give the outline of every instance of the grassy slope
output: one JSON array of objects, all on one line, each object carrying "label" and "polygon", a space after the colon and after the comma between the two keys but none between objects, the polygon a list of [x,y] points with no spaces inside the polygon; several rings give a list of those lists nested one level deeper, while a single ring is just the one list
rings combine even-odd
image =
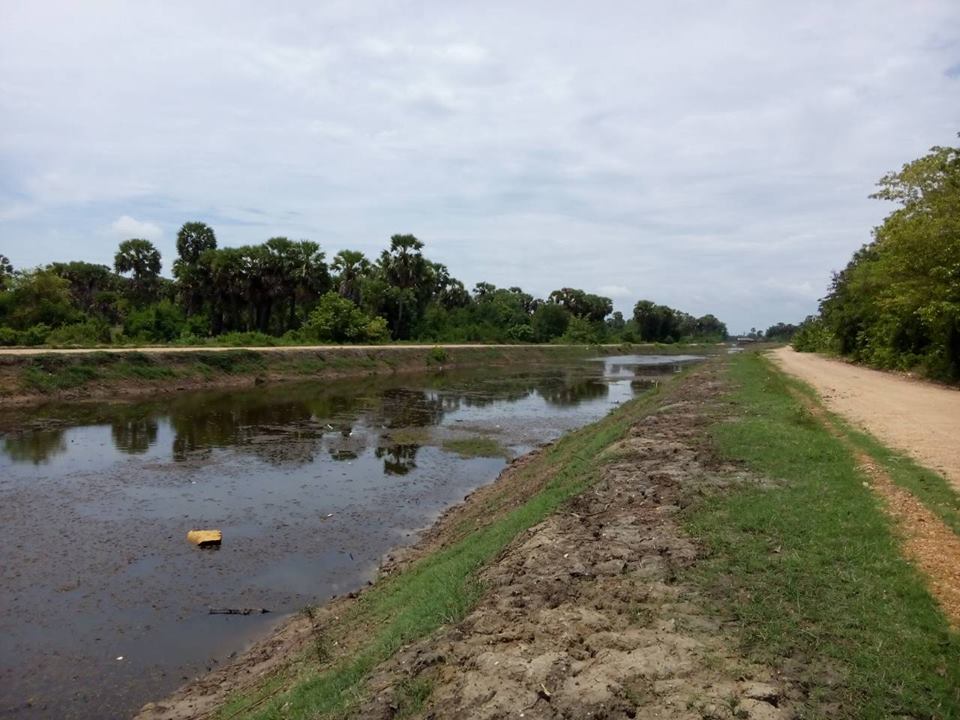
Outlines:
[{"label": "grassy slope", "polygon": [[[650,406],[658,393],[652,393],[624,404],[604,419],[567,435],[518,472],[549,473],[552,478],[542,491],[494,522],[469,534],[451,546],[382,581],[362,595],[352,616],[342,618],[341,630],[359,627],[370,628],[366,644],[355,654],[327,665],[301,667],[295,687],[246,714],[243,710],[276,691],[277,683],[268,684],[257,694],[238,698],[222,709],[220,716],[264,719],[320,717],[338,713],[350,706],[364,679],[380,663],[403,646],[445,624],[459,621],[481,596],[483,589],[476,579],[477,571],[492,560],[517,534],[543,520],[560,505],[586,488],[598,476],[597,456],[624,433]],[[410,689],[413,697],[424,692],[423,688]]]},{"label": "grassy slope", "polygon": [[[188,353],[96,352],[69,355],[48,353],[30,356],[8,356],[2,358],[3,372],[0,378],[0,396],[23,394],[41,397],[85,390],[110,393],[111,389],[133,384],[140,391],[146,386],[159,388],[189,382],[210,386],[233,383],[239,378],[267,376],[277,378],[357,375],[393,372],[398,369],[421,370],[432,367],[551,362],[588,357],[597,353],[597,348],[589,346],[540,346],[518,347],[481,346],[462,348],[415,348],[400,346],[385,346],[373,349],[343,348],[319,350],[291,348],[267,352],[246,349],[204,350]],[[635,351],[638,346],[622,346],[625,352]]]},{"label": "grassy slope", "polygon": [[[688,517],[688,529],[705,543],[710,555],[691,572],[694,579],[711,590],[720,607],[735,618],[742,632],[744,650],[751,656],[809,680],[812,701],[808,716],[879,718],[897,717],[960,718],[960,639],[949,627],[916,570],[901,557],[895,532],[859,472],[849,451],[790,396],[790,384],[771,364],[755,354],[745,354],[731,360],[736,421],[717,424],[712,435],[726,457],[744,462],[751,470],[777,481],[771,485],[746,484],[697,507]],[[873,451],[885,454],[874,442]]]}]

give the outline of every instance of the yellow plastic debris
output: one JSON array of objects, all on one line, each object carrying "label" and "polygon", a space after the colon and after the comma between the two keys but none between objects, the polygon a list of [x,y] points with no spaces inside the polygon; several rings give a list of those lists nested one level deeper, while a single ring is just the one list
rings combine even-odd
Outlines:
[{"label": "yellow plastic debris", "polygon": [[222,532],[219,530],[192,530],[187,533],[188,541],[202,548],[207,547],[219,546],[222,541]]}]

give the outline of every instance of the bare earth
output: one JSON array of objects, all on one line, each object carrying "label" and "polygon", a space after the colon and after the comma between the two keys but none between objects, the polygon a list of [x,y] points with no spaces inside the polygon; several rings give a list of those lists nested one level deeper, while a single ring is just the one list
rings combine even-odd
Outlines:
[{"label": "bare earth", "polygon": [[[601,455],[598,482],[566,507],[518,536],[482,574],[490,591],[462,621],[404,648],[375,671],[350,718],[372,720],[461,718],[546,720],[656,718],[664,720],[787,720],[806,696],[804,687],[792,679],[795,667],[765,667],[743,659],[724,619],[715,615],[693,585],[681,580],[681,570],[695,561],[702,551],[682,530],[676,514],[691,498],[716,487],[752,481],[740,469],[723,464],[702,440],[723,383],[717,364],[709,363],[663,393],[657,409],[640,420],[625,438]],[[144,707],[138,720],[196,720],[209,717],[232,691],[253,688],[287,659],[307,657],[313,632],[328,637],[355,599],[343,598],[317,611],[312,619],[298,618],[234,664],[186,686],[173,697]],[[456,536],[463,521],[496,513],[501,500],[509,507],[536,491],[549,477],[518,475],[512,467],[494,485],[483,488],[449,513],[425,538],[425,546],[383,568],[387,574]],[[425,681],[432,689],[426,706],[410,714],[401,709],[402,688]],[[337,645],[333,657],[346,657],[362,638],[361,634]],[[517,489],[515,481],[525,478],[534,484]],[[285,674],[298,677],[296,661]],[[254,698],[248,708],[255,710],[262,704]]]},{"label": "bare earth", "polygon": [[960,491],[960,391],[807,353],[799,353],[787,347],[771,352],[774,361],[784,370],[809,384],[818,392],[829,409],[871,434],[885,444],[907,454],[923,465],[944,475]]}]

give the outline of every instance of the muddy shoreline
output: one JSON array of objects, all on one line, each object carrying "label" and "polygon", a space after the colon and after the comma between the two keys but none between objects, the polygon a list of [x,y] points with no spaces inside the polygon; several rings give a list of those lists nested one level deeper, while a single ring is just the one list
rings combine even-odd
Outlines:
[{"label": "muddy shoreline", "polygon": [[[357,602],[364,590],[376,581],[371,582],[341,596],[334,596],[309,612],[296,613],[284,619],[264,637],[253,642],[231,662],[191,680],[166,698],[145,704],[135,716],[135,720],[197,720],[210,717],[234,694],[254,687],[265,678],[294,662],[315,642],[317,629],[333,624]],[[417,560],[440,550],[464,534],[471,523],[479,522],[493,505],[503,509],[519,504],[542,488],[542,483],[515,483],[519,470],[539,457],[552,443],[546,443],[540,447],[511,461],[491,483],[482,486],[465,496],[463,500],[443,511],[433,523],[417,531],[418,539],[412,544],[395,548],[383,556],[379,565],[377,580],[402,570]]]},{"label": "muddy shoreline", "polygon": [[[561,511],[516,536],[500,556],[481,572],[488,591],[478,606],[462,621],[400,649],[364,682],[364,697],[349,716],[386,720],[405,710],[404,689],[421,682],[432,688],[424,716],[499,718],[525,713],[531,717],[586,717],[635,718],[644,703],[680,711],[663,717],[686,717],[691,708],[701,717],[725,717],[726,706],[739,711],[734,717],[768,720],[787,718],[796,691],[772,670],[740,658],[718,619],[705,612],[692,587],[676,582],[676,572],[699,556],[699,549],[678,527],[675,516],[693,494],[729,482],[730,468],[722,467],[700,436],[711,414],[705,407],[719,395],[716,370],[707,366],[650,397],[626,437],[603,450],[595,462],[600,479]],[[351,657],[367,640],[363,628],[336,634],[337,626],[362,604],[363,589],[291,618],[229,665],[189,682],[170,697],[144,706],[135,720],[197,720],[215,717],[231,699],[230,713],[245,717],[273,702],[328,631],[338,638],[337,650],[323,664]],[[460,540],[495,516],[520,505],[548,485],[555,471],[528,473],[523,469],[541,467],[549,444],[513,461],[498,477],[445,511],[414,545],[384,557],[380,577],[392,575]],[[642,679],[645,672],[658,679],[656,683]]]},{"label": "muddy shoreline", "polygon": [[201,390],[242,388],[307,379],[331,381],[369,376],[402,375],[484,366],[496,367],[517,364],[546,364],[585,358],[602,351],[677,353],[696,347],[700,353],[706,348],[693,346],[618,345],[600,346],[521,345],[399,345],[395,346],[349,346],[246,348],[165,348],[0,352],[0,408],[12,411],[57,402],[135,401]]},{"label": "muddy shoreline", "polygon": [[[3,663],[3,706],[26,717],[127,717],[149,699],[166,695],[182,682],[224,662],[289,614],[332,595],[354,591],[374,576],[390,549],[441,532],[423,528],[441,515],[467,534],[494,509],[525,500],[536,488],[510,494],[484,488],[478,496],[490,500],[475,512],[447,508],[496,479],[508,459],[598,419],[655,383],[633,363],[673,370],[681,358],[618,356],[606,366],[591,358],[549,364],[425,374],[418,380],[389,376],[336,383],[310,382],[205,393],[144,403],[68,404],[18,412],[20,428],[0,436],[8,559],[3,582],[10,623]],[[192,527],[219,527],[230,541],[213,556],[185,548],[183,534]],[[20,542],[34,528],[45,524],[70,541],[51,553],[36,543]],[[207,607],[265,607],[277,614],[243,619],[207,618]],[[486,454],[459,454],[476,441]],[[384,561],[391,566],[411,554],[407,549]],[[514,476],[494,486],[522,487]],[[64,637],[59,629],[76,622],[76,631]],[[112,538],[129,538],[120,552]]]}]

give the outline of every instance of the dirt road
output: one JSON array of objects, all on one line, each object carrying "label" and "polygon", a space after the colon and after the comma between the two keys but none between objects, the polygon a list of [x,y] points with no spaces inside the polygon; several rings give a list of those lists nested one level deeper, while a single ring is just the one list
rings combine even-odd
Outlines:
[{"label": "dirt road", "polygon": [[799,353],[789,348],[782,348],[770,353],[780,367],[814,387],[830,409],[891,447],[906,453],[925,466],[941,473],[960,491],[960,391],[850,364],[809,353]]}]

